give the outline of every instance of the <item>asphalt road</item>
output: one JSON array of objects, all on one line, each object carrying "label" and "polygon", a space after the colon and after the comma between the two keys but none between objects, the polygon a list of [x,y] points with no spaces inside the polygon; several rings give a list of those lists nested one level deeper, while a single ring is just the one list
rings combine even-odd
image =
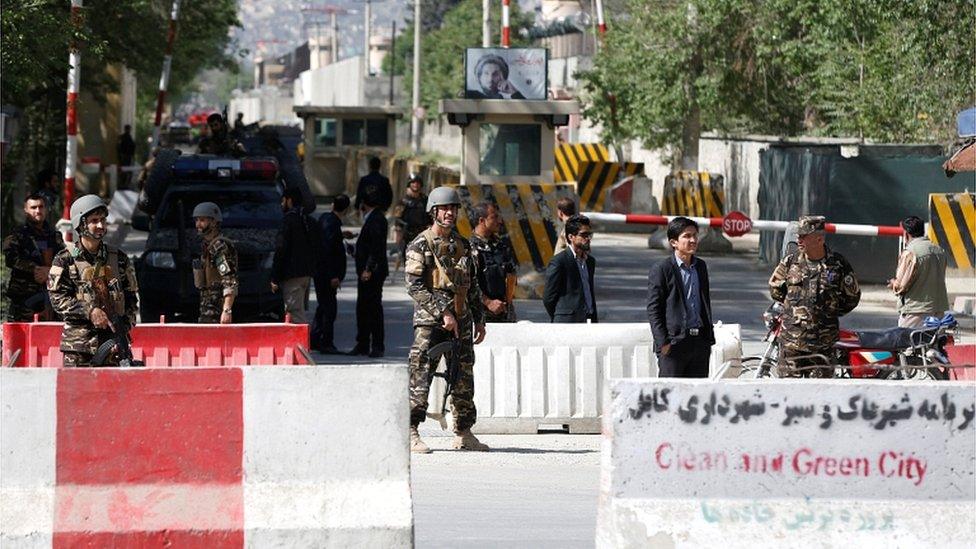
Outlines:
[{"label": "asphalt road", "polygon": [[[412,472],[417,547],[588,547],[593,545],[598,494],[600,436],[559,434],[482,436],[494,451],[484,454],[450,451],[451,436],[429,421],[420,430],[435,452],[412,457]],[[651,263],[666,256],[662,250],[649,250],[646,236],[598,233],[593,242],[593,253],[597,260],[596,293],[602,322],[645,322],[646,273]],[[726,255],[700,254],[709,264],[714,319],[742,325],[743,345],[745,354],[761,352],[765,331],[760,318],[769,302],[766,284],[771,268],[758,263],[748,240],[735,242],[739,252]],[[406,295],[401,271],[392,273],[384,291],[387,361],[405,363],[412,338],[412,300]],[[842,325],[865,329],[891,327],[897,322],[892,302],[876,297],[886,295],[878,288],[865,288],[865,298],[856,310],[842,320]],[[351,270],[339,295],[339,319],[336,326],[336,345],[349,350],[355,343],[355,279]],[[539,300],[519,300],[516,305],[520,319],[542,322],[549,321]],[[130,253],[141,253],[140,233],[116,236]],[[368,358],[314,355],[322,363],[377,362]],[[315,307],[313,291],[311,309]]]}]

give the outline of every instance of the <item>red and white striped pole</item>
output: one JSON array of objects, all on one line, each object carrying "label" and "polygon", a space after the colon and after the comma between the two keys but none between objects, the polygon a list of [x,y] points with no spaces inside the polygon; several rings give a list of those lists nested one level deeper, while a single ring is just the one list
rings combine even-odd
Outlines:
[{"label": "red and white striped pole", "polygon": [[163,108],[169,80],[171,68],[173,47],[175,40],[177,22],[181,0],[173,0],[168,30],[167,41],[161,78],[160,80],[158,94],[151,148],[157,146],[159,139]]},{"label": "red and white striped pole", "polygon": [[[58,225],[59,230],[63,233],[63,238],[67,241],[72,241],[72,228],[70,222],[70,208],[74,199],[75,183],[75,172],[77,161],[77,103],[80,84],[80,66],[81,58],[79,45],[72,41],[69,51],[69,69],[67,83],[68,87],[66,101],[66,150],[63,195],[63,209],[62,218]],[[71,19],[73,27],[77,30],[81,24],[83,0],[71,0]]]},{"label": "red and white striped pole", "polygon": [[[666,225],[677,216],[654,215],[648,214],[627,214],[584,212],[583,214],[592,221],[610,224],[635,224]],[[885,236],[898,237],[902,236],[903,230],[898,226],[885,226],[854,224],[843,224],[825,223],[825,232],[829,233],[860,236]],[[757,220],[748,220],[749,226],[741,232],[772,231],[786,231],[791,222],[787,221]],[[682,216],[692,220],[701,225],[726,230],[726,219],[731,219],[731,215],[724,218],[720,217],[715,218]]]},{"label": "red and white striped pole", "polygon": [[510,47],[510,0],[502,0],[502,18],[501,41],[501,46],[505,48]]},{"label": "red and white striped pole", "polygon": [[602,5],[602,0],[596,0],[597,24],[600,35],[604,35],[607,29],[604,18],[603,6]]}]

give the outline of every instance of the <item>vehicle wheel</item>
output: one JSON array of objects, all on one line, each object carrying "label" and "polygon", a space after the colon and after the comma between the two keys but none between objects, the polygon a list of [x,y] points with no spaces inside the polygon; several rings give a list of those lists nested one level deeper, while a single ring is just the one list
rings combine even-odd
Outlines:
[{"label": "vehicle wheel", "polygon": [[160,149],[154,160],[153,165],[146,180],[145,186],[142,192],[146,196],[144,201],[141,193],[139,205],[142,210],[151,215],[155,213],[172,178],[173,166],[176,160],[181,154],[180,150],[165,148]]},{"label": "vehicle wheel", "polygon": [[[896,380],[927,381],[943,381],[948,379],[947,371],[937,365],[932,365],[932,367],[926,368],[888,370],[881,372],[879,379]],[[922,365],[922,361],[916,357],[911,357],[908,361],[909,365]]]}]

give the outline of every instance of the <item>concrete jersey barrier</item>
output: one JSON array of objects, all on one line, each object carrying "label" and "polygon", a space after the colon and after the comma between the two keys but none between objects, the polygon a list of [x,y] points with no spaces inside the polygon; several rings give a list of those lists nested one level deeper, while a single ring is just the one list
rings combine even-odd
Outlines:
[{"label": "concrete jersey barrier", "polygon": [[613,384],[604,421],[600,501],[596,545],[601,548],[658,547],[829,547],[973,547],[976,543],[976,419],[976,395],[971,384],[952,382],[922,382],[777,380],[762,382],[739,382],[618,380]]},{"label": "concrete jersey barrier", "polygon": [[[656,377],[658,372],[649,326],[644,323],[556,324],[524,322],[491,324],[483,342],[475,347],[475,403],[479,416],[473,431],[480,433],[535,433],[542,427],[568,428],[571,433],[599,433],[605,386],[612,378]],[[710,369],[713,373],[726,361],[741,358],[740,325],[715,324],[716,344],[712,349]],[[433,417],[440,417],[444,383],[437,377],[431,387],[428,412]]]},{"label": "concrete jersey barrier", "polygon": [[[354,366],[103,369],[0,368],[0,443],[0,547],[86,546],[263,547],[411,547],[413,542],[408,443],[407,369],[403,366],[358,365]],[[359,398],[369,394],[368,411]]]}]

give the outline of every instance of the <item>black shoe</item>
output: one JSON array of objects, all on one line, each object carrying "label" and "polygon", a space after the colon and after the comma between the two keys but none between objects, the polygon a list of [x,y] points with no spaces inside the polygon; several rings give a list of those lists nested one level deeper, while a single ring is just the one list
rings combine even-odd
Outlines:
[{"label": "black shoe", "polygon": [[380,358],[384,357],[385,354],[383,350],[373,350],[367,355],[371,358]]},{"label": "black shoe", "polygon": [[326,354],[333,355],[344,354],[337,349],[333,344],[328,346],[324,346],[317,349],[322,354]]},{"label": "black shoe", "polygon": [[353,349],[346,353],[347,355],[354,356],[358,355],[367,356],[369,355],[369,350],[365,347],[358,345],[353,348]]}]

